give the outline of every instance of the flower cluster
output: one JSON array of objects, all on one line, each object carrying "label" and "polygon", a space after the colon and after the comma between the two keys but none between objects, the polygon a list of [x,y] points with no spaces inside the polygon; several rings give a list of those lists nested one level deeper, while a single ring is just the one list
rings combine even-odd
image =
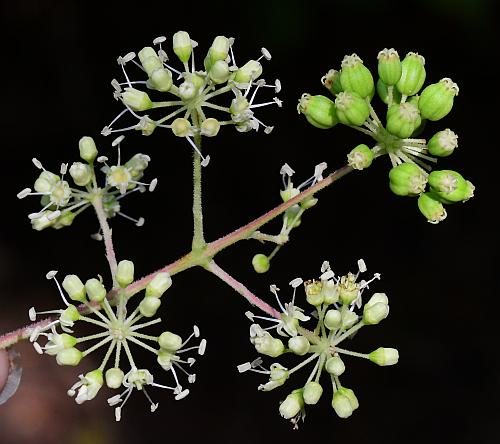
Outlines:
[{"label": "flower cluster", "polygon": [[[270,380],[259,386],[259,390],[268,391],[285,384],[291,375],[306,366],[311,365],[312,369],[305,383],[291,392],[281,404],[279,410],[281,416],[292,421],[296,428],[299,420],[305,418],[305,406],[318,403],[323,393],[323,387],[320,380],[322,374],[326,372],[333,388],[332,407],[340,418],[348,418],[358,406],[358,401],[353,391],[343,386],[338,378],[345,372],[345,364],[340,355],[345,355],[366,358],[381,366],[392,365],[398,362],[398,353],[397,349],[380,347],[371,353],[365,354],[340,348],[339,344],[365,326],[377,324],[389,315],[388,297],[382,293],[376,293],[363,305],[363,293],[372,281],[381,277],[377,272],[370,280],[359,280],[360,274],[366,272],[366,266],[363,260],[358,260],[358,273],[337,276],[330,267],[328,262],[323,262],[320,279],[304,282],[300,277],[289,282],[293,289],[293,295],[290,303],[282,304],[278,296],[278,288],[272,284],[271,291],[275,296],[282,313],[279,319],[255,315],[247,311],[247,316],[253,323],[250,328],[250,340],[258,353],[275,358],[287,353],[303,357],[302,361],[290,369],[276,362],[268,369],[263,366],[263,360],[259,357],[253,361],[238,365],[239,372],[251,371],[267,375]],[[307,302],[317,310],[313,313],[316,325],[312,330],[302,324],[313,320],[305,315],[303,310],[295,305],[296,291],[300,286],[304,287]],[[258,319],[273,323],[270,327],[263,328],[257,323]],[[283,340],[270,334],[273,329],[281,336],[288,339],[286,345]],[[363,307],[361,315],[355,312]]]},{"label": "flower cluster", "polygon": [[[30,320],[34,322],[39,314],[47,314],[54,315],[58,318],[44,327],[35,326],[30,338],[36,351],[54,356],[59,365],[78,366],[82,359],[105,345],[107,350],[100,364],[96,369],[79,376],[79,380],[68,390],[68,395],[74,398],[78,404],[94,399],[104,384],[111,389],[124,389],[121,393],[107,399],[110,406],[115,406],[115,417],[118,422],[121,418],[121,411],[134,389],[142,391],[150,403],[151,412],[155,411],[159,405],[152,401],[148,392],[148,387],[162,388],[172,391],[176,400],[184,399],[189,393],[189,389],[184,389],[179,380],[178,370],[186,375],[189,383],[195,383],[196,375],[188,372],[185,367],[191,367],[197,360],[192,357],[184,358],[186,352],[195,351],[200,355],[205,354],[206,340],[202,339],[198,345],[185,347],[193,337],[199,337],[200,331],[195,325],[191,335],[185,341],[178,335],[167,330],[158,336],[149,335],[142,332],[144,328],[160,323],[162,319],[154,317],[161,304],[161,297],[170,287],[173,281],[167,272],[159,272],[146,286],[145,295],[136,308],[128,315],[126,308],[126,296],[122,290],[134,280],[134,263],[128,260],[124,260],[118,263],[115,279],[118,285],[115,291],[116,308],[112,307],[101,279],[92,278],[83,283],[77,275],[67,275],[60,286],[56,278],[56,271],[49,272],[46,277],[55,281],[65,307],[62,309],[38,312],[33,307],[29,311]],[[174,385],[170,386],[158,384],[149,370],[137,366],[132,353],[133,349],[132,344],[149,351],[155,355],[160,366],[172,374]],[[79,321],[97,327],[102,331],[86,336],[79,337],[74,334],[73,328]],[[96,342],[83,351],[78,347],[89,342]],[[81,305],[77,306],[68,301],[65,292],[71,301]],[[40,338],[45,338],[45,345],[39,343]]]},{"label": "flower cluster", "polygon": [[[141,131],[143,135],[150,135],[158,127],[168,128],[177,136],[186,139],[203,160],[202,165],[206,167],[211,157],[201,155],[201,136],[212,137],[217,135],[222,125],[233,125],[240,133],[264,127],[265,134],[271,132],[273,127],[265,124],[255,116],[254,110],[267,105],[276,105],[281,107],[281,101],[275,97],[270,102],[256,103],[255,99],[259,89],[269,87],[277,94],[281,88],[279,80],[269,85],[261,77],[263,70],[260,62],[262,58],[270,60],[272,56],[267,49],[262,48],[260,57],[237,66],[233,51],[234,38],[217,35],[205,56],[202,69],[197,69],[194,56],[194,50],[198,45],[184,30],[173,34],[172,43],[173,52],[182,64],[182,68],[177,69],[169,63],[169,58],[162,45],[167,39],[163,36],[154,39],[153,44],[156,48],[148,46],[140,50],[136,56],[133,51],[118,59],[118,63],[122,68],[124,76],[123,83],[113,79],[114,97],[126,106],[101,132],[105,136],[113,133],[131,130]],[[125,68],[131,62],[143,72],[141,80],[131,80]],[[124,128],[114,128],[115,123],[125,114],[129,114],[135,119],[135,123]],[[173,96],[173,100],[152,100],[147,92],[139,89],[141,86],[149,89],[152,94],[167,93]],[[211,100],[226,93],[231,94],[231,99],[225,103],[216,104]],[[155,109],[169,109],[165,114],[154,118],[144,112],[160,112]],[[207,112],[212,110],[226,115],[222,118],[208,117]],[[178,84],[173,80],[175,76]]]},{"label": "flower cluster", "polygon": [[[299,101],[298,110],[316,127],[326,129],[341,123],[354,128],[372,137],[376,141],[372,149],[365,144],[357,145],[346,157],[351,168],[361,170],[370,166],[374,158],[387,154],[393,166],[389,174],[391,190],[397,195],[418,197],[418,208],[430,223],[437,223],[445,219],[447,214],[444,205],[467,200],[473,197],[474,185],[457,172],[449,170],[435,171],[429,174],[432,168],[430,163],[438,162],[436,158],[449,156],[458,147],[458,136],[449,129],[439,130],[428,140],[420,136],[428,121],[438,121],[450,112],[460,88],[448,77],[422,88],[426,79],[425,60],[419,53],[409,52],[401,62],[396,49],[381,50],[378,55],[378,79],[376,83],[370,71],[356,54],[344,56],[339,71],[332,69],[322,78],[322,83],[334,97],[334,101],[322,95],[304,94]],[[377,115],[371,103],[375,92],[387,106],[385,126]]]},{"label": "flower cluster", "polygon": [[[112,147],[117,147],[118,157],[116,164],[109,166],[107,156],[98,156],[98,152],[95,142],[91,137],[85,136],[80,139],[79,144],[80,157],[85,162],[74,162],[68,169],[68,164],[63,163],[59,171],[60,175],[46,170],[38,159],[33,158],[33,163],[41,172],[33,184],[34,191],[30,188],[25,188],[16,195],[20,199],[30,196],[41,196],[41,203],[42,209],[28,216],[34,229],[39,231],[49,227],[59,229],[71,225],[75,217],[90,206],[101,206],[106,218],[110,218],[119,215],[134,222],[138,226],[144,225],[144,218],[135,219],[123,213],[120,207],[120,199],[134,192],[154,191],[158,179],[154,179],[149,183],[140,182],[150,161],[150,157],[144,154],[138,153],[122,164],[120,145],[125,136],[120,136],[112,142]],[[95,169],[97,163],[102,165],[101,170],[105,176],[105,183],[99,187]],[[73,184],[64,179],[68,172],[71,177]]]}]

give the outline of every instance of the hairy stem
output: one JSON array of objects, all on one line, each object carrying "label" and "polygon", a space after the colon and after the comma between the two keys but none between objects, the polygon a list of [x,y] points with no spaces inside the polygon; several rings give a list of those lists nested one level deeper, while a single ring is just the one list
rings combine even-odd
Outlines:
[{"label": "hairy stem", "polygon": [[[201,156],[198,152],[194,152],[193,167],[193,223],[194,227],[193,231],[192,250],[197,251],[202,250],[206,244],[204,237],[202,202],[202,175]],[[197,133],[194,137],[195,144],[200,151],[201,149],[201,134]],[[193,119],[195,126],[199,124],[198,120],[199,118],[198,113],[195,111],[193,115]]]}]

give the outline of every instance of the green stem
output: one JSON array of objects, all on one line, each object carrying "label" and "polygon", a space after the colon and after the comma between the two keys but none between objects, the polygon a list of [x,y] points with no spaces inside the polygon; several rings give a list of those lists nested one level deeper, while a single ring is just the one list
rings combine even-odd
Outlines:
[{"label": "green stem", "polygon": [[[192,250],[195,251],[201,251],[206,245],[204,237],[202,203],[202,189],[201,156],[196,152],[194,153],[193,168],[193,223],[194,227],[193,231]],[[201,150],[201,134],[197,133],[194,137],[194,141],[199,150]],[[196,127],[198,118],[197,113],[193,113],[193,119]]]}]

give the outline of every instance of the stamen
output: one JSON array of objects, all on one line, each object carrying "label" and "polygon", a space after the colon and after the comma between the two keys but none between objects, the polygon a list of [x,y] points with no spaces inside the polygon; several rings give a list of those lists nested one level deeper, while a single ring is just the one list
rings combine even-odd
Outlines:
[{"label": "stamen", "polygon": [[185,137],[194,149],[202,159],[201,166],[206,167],[208,164],[210,160],[210,156],[208,155],[205,157],[203,156],[201,152],[196,145],[191,139],[189,136],[187,136]]}]

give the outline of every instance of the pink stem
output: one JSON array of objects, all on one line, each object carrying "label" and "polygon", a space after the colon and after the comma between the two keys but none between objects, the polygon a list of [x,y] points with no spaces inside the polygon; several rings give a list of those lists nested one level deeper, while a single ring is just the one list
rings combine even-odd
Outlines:
[{"label": "pink stem", "polygon": [[113,281],[113,286],[116,287],[117,283],[115,277],[117,269],[117,262],[113,245],[112,236],[112,231],[107,221],[107,217],[102,204],[102,197],[97,197],[99,198],[94,199],[92,203],[94,208],[100,225],[105,246],[106,256],[109,264],[112,277]]},{"label": "pink stem", "polygon": [[231,287],[237,292],[247,299],[252,305],[256,306],[263,311],[268,314],[276,318],[280,319],[281,316],[279,312],[258,297],[249,290],[241,283],[234,278],[221,268],[212,260],[208,263],[207,269]]}]

